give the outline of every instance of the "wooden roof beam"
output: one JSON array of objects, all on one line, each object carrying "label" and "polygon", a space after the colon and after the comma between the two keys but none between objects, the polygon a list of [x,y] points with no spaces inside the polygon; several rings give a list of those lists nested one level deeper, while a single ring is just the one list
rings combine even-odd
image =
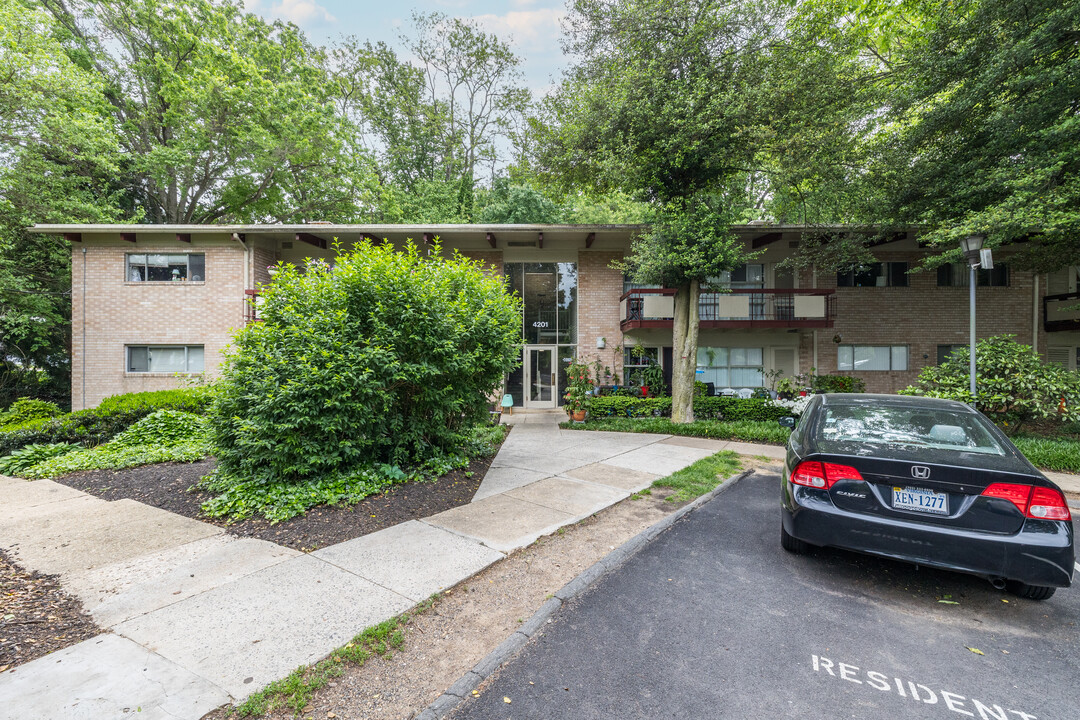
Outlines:
[{"label": "wooden roof beam", "polygon": [[136,234],[134,233],[121,232],[120,235],[121,240],[132,243],[136,243]]},{"label": "wooden roof beam", "polygon": [[496,249],[497,245],[497,241],[495,235],[490,232],[486,232],[486,239],[492,249]]},{"label": "wooden roof beam", "polygon": [[383,241],[382,239],[372,234],[367,232],[362,232],[362,238],[368,241],[374,245],[381,245]]},{"label": "wooden roof beam", "polygon": [[64,233],[63,235],[64,239],[70,242],[82,242],[82,237],[81,233]]},{"label": "wooden roof beam", "polygon": [[191,243],[191,233],[177,233],[175,236],[176,240],[180,242],[185,242],[189,244]]},{"label": "wooden roof beam", "polygon": [[538,247],[539,249],[543,249],[544,241],[544,236],[543,232],[539,232],[541,233],[538,233]]},{"label": "wooden roof beam", "polygon": [[587,235],[585,247],[587,249],[591,248],[595,240],[596,236],[595,232],[592,232]]}]

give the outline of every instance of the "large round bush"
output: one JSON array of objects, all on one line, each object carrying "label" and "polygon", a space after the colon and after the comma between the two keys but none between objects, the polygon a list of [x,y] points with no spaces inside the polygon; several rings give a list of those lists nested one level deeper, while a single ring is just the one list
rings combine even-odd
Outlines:
[{"label": "large round bush", "polygon": [[[1071,421],[1080,420],[1080,375],[1053,363],[1045,363],[1030,346],[1017,343],[1013,335],[1006,334],[979,340],[976,345],[976,408],[996,421],[1015,424],[1029,420],[1058,418]],[[957,348],[943,364],[923,367],[915,384],[903,390],[900,394],[921,395],[971,402],[969,366],[969,349]]]},{"label": "large round bush", "polygon": [[518,300],[505,294],[500,279],[484,275],[477,264],[462,258],[423,257],[411,244],[404,252],[364,243],[338,256],[335,267],[314,260],[304,273],[284,265],[264,292],[259,321],[239,331],[226,361],[210,416],[211,436],[218,462],[216,486],[229,479],[247,484],[324,482],[331,477],[357,476],[378,464],[412,466],[460,449],[463,432],[487,416],[487,396],[500,387],[505,373],[518,362],[521,321]]}]

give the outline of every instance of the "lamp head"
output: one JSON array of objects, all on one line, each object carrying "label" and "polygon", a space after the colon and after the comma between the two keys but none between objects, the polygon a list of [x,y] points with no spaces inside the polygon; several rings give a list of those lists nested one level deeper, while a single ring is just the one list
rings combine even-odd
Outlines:
[{"label": "lamp head", "polygon": [[977,264],[979,261],[979,254],[984,244],[985,236],[978,234],[973,234],[961,239],[960,246],[963,253],[969,264]]}]

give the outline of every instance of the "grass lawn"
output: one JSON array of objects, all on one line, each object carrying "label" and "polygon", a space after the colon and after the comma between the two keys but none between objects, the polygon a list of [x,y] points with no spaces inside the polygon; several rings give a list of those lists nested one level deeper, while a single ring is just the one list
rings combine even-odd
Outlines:
[{"label": "grass lawn", "polygon": [[698,461],[666,477],[654,481],[653,487],[672,489],[676,491],[665,499],[672,502],[683,502],[692,500],[711,491],[726,479],[742,469],[738,454],[732,451],[722,451]]},{"label": "grass lawn", "polygon": [[785,445],[791,430],[775,422],[755,421],[727,421],[703,420],[685,424],[673,424],[669,418],[651,418],[603,418],[591,419],[584,423],[562,423],[559,427],[578,430],[596,430],[626,432],[653,433],[762,443],[774,445]]},{"label": "grass lawn", "polygon": [[[673,424],[669,418],[658,417],[644,418],[610,418],[591,419],[584,423],[561,423],[562,428],[576,430],[596,430],[666,434],[761,443],[773,445],[784,445],[791,431],[775,422],[704,420],[686,424]],[[1080,473],[1080,440],[1070,436],[1049,437],[1023,434],[1010,438],[1019,450],[1039,469],[1054,471]]]}]

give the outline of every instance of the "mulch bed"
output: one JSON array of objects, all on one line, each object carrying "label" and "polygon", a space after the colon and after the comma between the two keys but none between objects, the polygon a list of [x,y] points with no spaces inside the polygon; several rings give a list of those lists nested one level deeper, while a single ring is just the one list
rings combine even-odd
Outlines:
[{"label": "mulch bed", "polygon": [[24,570],[0,548],[0,672],[95,636],[103,632],[84,611],[81,601],[63,591],[57,577]]},{"label": "mulch bed", "polygon": [[121,470],[99,470],[74,473],[54,480],[106,500],[131,499],[185,516],[221,526],[234,535],[258,538],[307,552],[365,535],[409,520],[422,518],[471,502],[493,458],[474,459],[468,467],[454,471],[434,481],[403,483],[348,507],[315,506],[301,516],[274,524],[260,517],[236,522],[207,518],[200,514],[201,504],[213,496],[209,493],[192,489],[199,480],[213,469],[216,461],[209,459],[193,463],[164,463]]}]

